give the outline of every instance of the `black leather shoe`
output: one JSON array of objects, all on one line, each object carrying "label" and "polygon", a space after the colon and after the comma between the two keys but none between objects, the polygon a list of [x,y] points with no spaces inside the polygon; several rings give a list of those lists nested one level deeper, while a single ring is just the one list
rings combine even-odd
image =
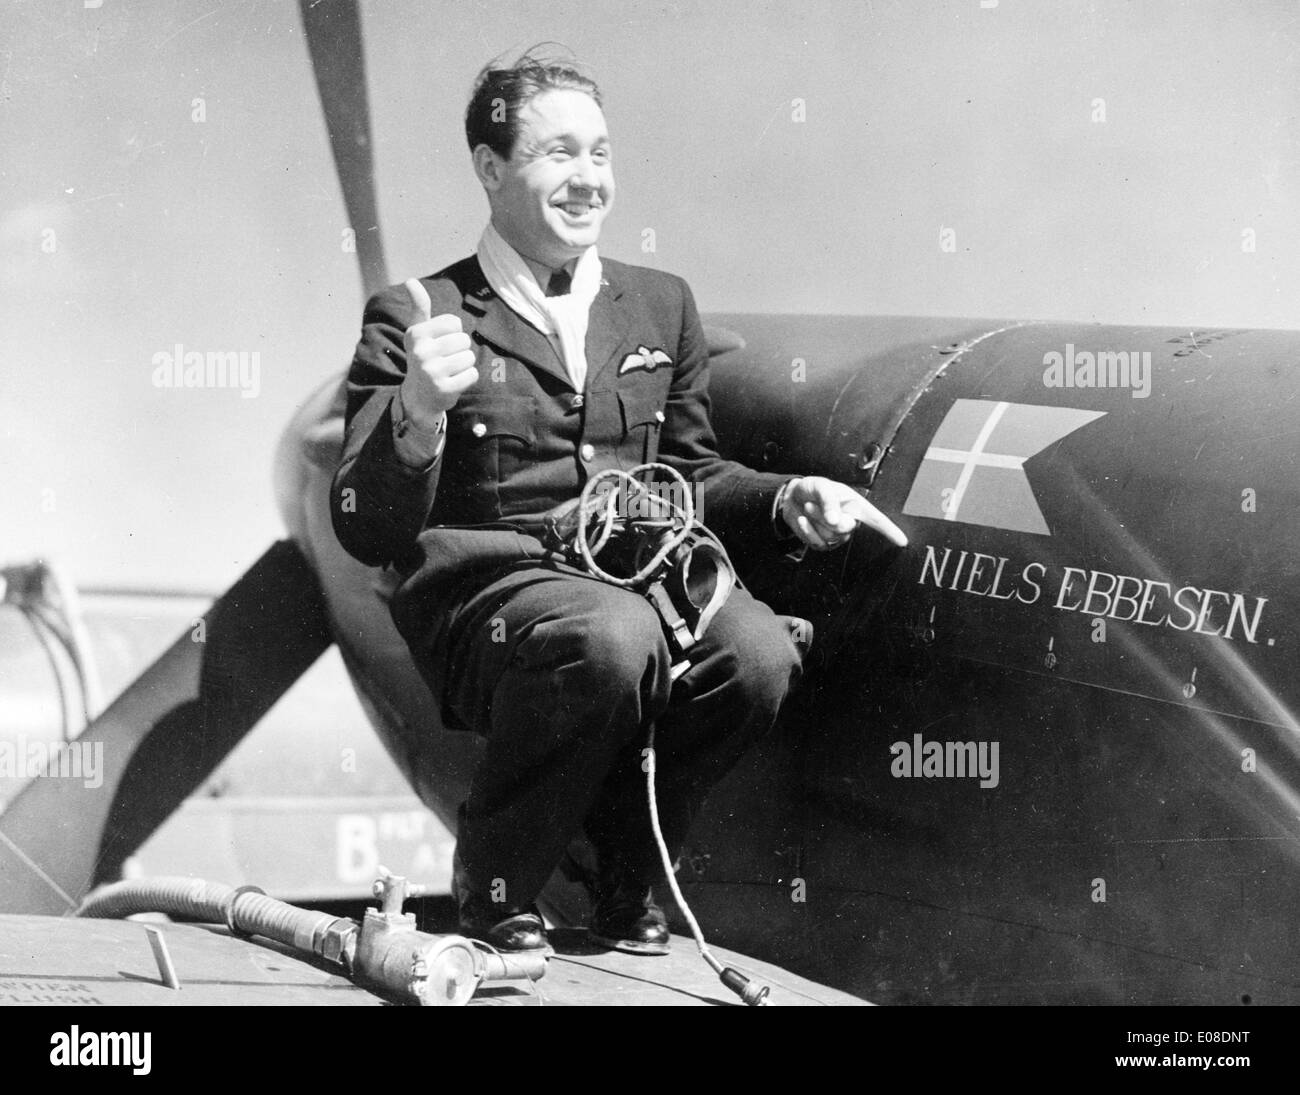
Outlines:
[{"label": "black leather shoe", "polygon": [[663,909],[655,902],[652,887],[617,871],[602,871],[596,887],[596,901],[589,927],[590,937],[595,941],[614,950],[641,955],[665,955],[669,953],[671,937]]},{"label": "black leather shoe", "polygon": [[532,907],[524,910],[493,914],[501,919],[467,917],[462,913],[460,921],[460,933],[468,937],[482,940],[501,952],[554,954],[554,950],[549,943],[543,920]]},{"label": "black leather shoe", "polygon": [[555,953],[547,937],[544,922],[535,905],[521,906],[490,902],[471,891],[457,855],[453,863],[452,888],[458,910],[460,934],[483,941],[502,952],[542,954],[548,956]]}]

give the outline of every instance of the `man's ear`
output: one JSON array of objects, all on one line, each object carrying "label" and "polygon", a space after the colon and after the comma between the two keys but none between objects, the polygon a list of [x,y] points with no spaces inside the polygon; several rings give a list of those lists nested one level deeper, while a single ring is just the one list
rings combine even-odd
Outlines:
[{"label": "man's ear", "polygon": [[484,142],[475,147],[472,153],[472,161],[475,173],[483,187],[490,192],[496,192],[501,187],[501,166],[503,162],[500,156]]}]

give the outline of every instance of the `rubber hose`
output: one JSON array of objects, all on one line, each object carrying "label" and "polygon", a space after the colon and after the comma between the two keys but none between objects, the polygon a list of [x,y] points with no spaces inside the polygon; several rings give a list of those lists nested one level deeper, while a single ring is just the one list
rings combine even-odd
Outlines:
[{"label": "rubber hose", "polygon": [[163,876],[149,879],[123,881],[100,888],[86,897],[76,913],[79,918],[120,919],[139,913],[158,912],[183,920],[224,923],[227,919],[227,909],[236,892],[232,886],[192,878]]},{"label": "rubber hose", "polygon": [[144,912],[157,912],[182,920],[223,923],[240,932],[259,935],[319,955],[323,953],[321,944],[327,930],[342,918],[325,913],[302,909],[256,891],[239,890],[228,885],[181,877],[160,877],[119,882],[99,889],[85,899],[75,915],[86,918],[117,919]]}]

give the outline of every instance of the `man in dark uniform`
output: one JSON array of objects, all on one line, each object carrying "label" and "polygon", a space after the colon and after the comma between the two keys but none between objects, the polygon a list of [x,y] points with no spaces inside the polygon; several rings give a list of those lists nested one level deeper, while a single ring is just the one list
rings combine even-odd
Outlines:
[{"label": "man in dark uniform", "polygon": [[836,547],[860,520],[902,544],[902,533],[850,487],[824,479],[759,473],[719,457],[709,419],[706,343],[691,293],[681,278],[600,258],[595,245],[615,194],[610,143],[596,85],[573,69],[524,57],[514,65],[482,71],[465,117],[468,143],[492,213],[477,253],[431,276],[383,291],[369,302],[349,379],[345,453],[331,492],[338,538],[361,562],[394,566],[403,578],[391,604],[394,620],[450,725],[484,736],[486,752],[460,812],[454,882],[463,930],[504,949],[530,950],[548,945],[534,901],[574,835],[585,830],[600,861],[592,934],[609,945],[637,953],[664,953],[669,935],[652,887],[663,875],[648,819],[642,763],[648,725],[655,724],[659,811],[666,844],[675,857],[707,792],[772,724],[799,674],[800,654],[782,620],[740,588],[732,592],[676,680],[660,617],[643,595],[590,577],[544,543],[542,519],[576,498],[594,473],[662,460],[695,485],[705,524],[729,546],[787,538],[820,550]]}]

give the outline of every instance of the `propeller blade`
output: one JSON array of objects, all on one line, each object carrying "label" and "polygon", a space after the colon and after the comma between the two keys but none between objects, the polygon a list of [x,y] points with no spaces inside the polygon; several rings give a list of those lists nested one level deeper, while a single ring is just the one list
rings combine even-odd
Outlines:
[{"label": "propeller blade", "polygon": [[299,7],[336,168],[351,228],[355,234],[356,251],[366,298],[390,284],[380,231],[374,182],[371,133],[364,51],[357,0],[299,0]]}]

